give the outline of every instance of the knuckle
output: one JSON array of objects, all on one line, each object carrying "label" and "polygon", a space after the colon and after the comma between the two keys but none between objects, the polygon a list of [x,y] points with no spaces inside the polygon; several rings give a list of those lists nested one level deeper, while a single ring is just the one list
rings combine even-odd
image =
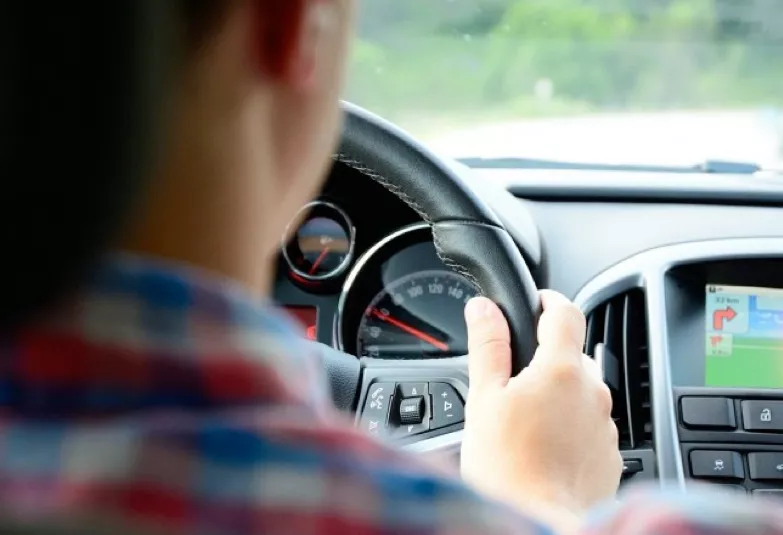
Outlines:
[{"label": "knuckle", "polygon": [[586,321],[584,316],[580,310],[574,305],[570,303],[559,303],[545,310],[540,319],[539,326],[539,333],[544,332],[547,339],[551,340],[558,339],[562,342],[573,339],[575,343],[581,346],[586,328]]},{"label": "knuckle", "polygon": [[496,355],[508,352],[510,347],[508,339],[498,336],[489,336],[475,342],[470,353],[482,354],[480,355]]},{"label": "knuckle", "polygon": [[560,321],[568,321],[574,324],[585,324],[586,322],[585,317],[581,310],[574,304],[570,302],[562,302],[548,309],[544,313],[544,315],[548,314],[553,318],[555,318]]},{"label": "knuckle", "polygon": [[549,372],[551,377],[555,382],[560,383],[574,384],[581,381],[582,373],[582,369],[579,363],[574,361],[561,361],[552,365]]}]

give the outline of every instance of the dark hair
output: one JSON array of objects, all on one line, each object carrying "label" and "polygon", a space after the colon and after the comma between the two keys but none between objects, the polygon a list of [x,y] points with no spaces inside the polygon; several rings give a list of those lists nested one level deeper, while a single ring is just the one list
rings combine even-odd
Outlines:
[{"label": "dark hair", "polygon": [[180,10],[185,26],[185,31],[186,41],[192,46],[198,46],[209,32],[217,23],[225,5],[228,0],[181,0]]},{"label": "dark hair", "polygon": [[[6,330],[19,324],[79,283],[111,239],[115,238],[132,206],[141,195],[160,138],[159,107],[165,100],[171,68],[178,51],[177,37],[183,14],[178,2],[155,0],[120,0],[109,2],[76,1],[48,3],[45,9],[32,2],[3,2],[0,8],[0,72],[4,73],[0,90],[0,171],[3,175],[0,196],[0,328]],[[199,32],[217,1],[184,0],[188,32]]]}]

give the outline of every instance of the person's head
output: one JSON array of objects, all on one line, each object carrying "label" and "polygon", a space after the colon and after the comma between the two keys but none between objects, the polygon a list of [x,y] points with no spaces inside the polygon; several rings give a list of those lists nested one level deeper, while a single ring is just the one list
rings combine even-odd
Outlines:
[{"label": "person's head", "polygon": [[136,0],[129,2],[61,2],[41,10],[27,2],[16,2],[0,19],[0,168],[4,177],[0,228],[3,262],[0,266],[0,328],[39,309],[75,282],[106,249],[118,248],[180,260],[239,278],[261,290],[267,269],[289,217],[317,190],[338,136],[339,99],[354,0]]},{"label": "person's head", "polygon": [[263,286],[263,263],[276,251],[286,224],[301,205],[314,195],[328,167],[338,134],[340,113],[339,100],[354,0],[183,0],[183,14],[186,22],[184,63],[177,76],[169,132],[158,171],[145,204],[124,246],[166,256],[172,256],[235,276],[258,287]]}]

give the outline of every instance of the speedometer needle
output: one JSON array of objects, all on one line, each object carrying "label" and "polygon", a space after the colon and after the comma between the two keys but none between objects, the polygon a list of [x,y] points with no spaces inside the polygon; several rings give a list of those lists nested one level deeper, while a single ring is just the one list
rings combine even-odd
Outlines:
[{"label": "speedometer needle", "polygon": [[378,309],[372,309],[370,313],[373,316],[396,327],[405,332],[431,345],[440,350],[445,352],[449,351],[449,346],[445,343],[418,329],[391,316],[382,314]]}]

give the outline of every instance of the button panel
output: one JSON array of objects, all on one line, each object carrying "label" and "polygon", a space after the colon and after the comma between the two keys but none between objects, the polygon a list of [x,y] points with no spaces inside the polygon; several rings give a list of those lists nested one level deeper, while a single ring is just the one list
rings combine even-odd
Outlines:
[{"label": "button panel", "polygon": [[697,480],[724,488],[731,485],[739,486],[754,494],[783,495],[783,395],[768,391],[734,388],[674,387],[678,412],[678,431],[685,475],[696,484]]},{"label": "button panel", "polygon": [[374,436],[387,436],[393,439],[402,439],[441,429],[464,422],[464,403],[459,393],[450,383],[442,382],[383,382],[370,383],[359,421],[359,428]]}]

